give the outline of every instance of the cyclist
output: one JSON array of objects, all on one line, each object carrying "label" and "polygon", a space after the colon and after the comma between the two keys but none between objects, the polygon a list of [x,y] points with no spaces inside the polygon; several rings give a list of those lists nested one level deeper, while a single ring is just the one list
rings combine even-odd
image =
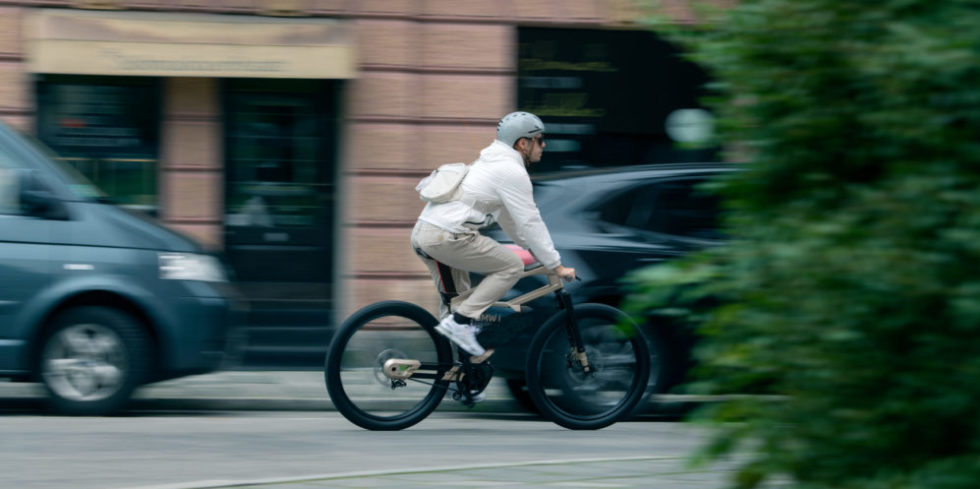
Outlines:
[{"label": "cyclist", "polygon": [[[482,355],[486,352],[476,339],[478,328],[475,323],[492,303],[502,298],[515,284],[523,271],[523,262],[517,255],[496,241],[480,234],[479,230],[497,222],[515,243],[529,249],[540,263],[567,281],[575,279],[575,268],[564,267],[533,199],[532,186],[526,167],[541,160],[544,145],[544,123],[534,114],[518,111],[506,115],[498,122],[496,139],[480,152],[479,158],[472,163],[460,185],[462,192],[458,199],[442,203],[428,203],[419,216],[411,238],[413,248],[428,268],[443,299],[441,311],[444,317],[435,329],[471,355]],[[469,272],[481,273],[484,277],[470,296],[460,303],[455,311],[450,310],[448,302],[459,293],[470,288]]]}]

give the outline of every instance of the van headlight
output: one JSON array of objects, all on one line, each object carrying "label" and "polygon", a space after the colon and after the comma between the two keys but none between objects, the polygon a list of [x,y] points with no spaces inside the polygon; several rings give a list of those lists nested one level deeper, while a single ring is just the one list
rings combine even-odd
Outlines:
[{"label": "van headlight", "polygon": [[180,280],[214,282],[227,282],[227,278],[220,262],[215,257],[201,254],[181,253],[158,253],[160,278],[170,280]]}]

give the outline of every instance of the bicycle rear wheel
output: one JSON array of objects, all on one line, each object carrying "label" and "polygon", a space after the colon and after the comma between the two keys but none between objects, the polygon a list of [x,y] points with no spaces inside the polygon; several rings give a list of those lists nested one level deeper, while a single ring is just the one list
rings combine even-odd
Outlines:
[{"label": "bicycle rear wheel", "polygon": [[607,305],[597,304],[576,305],[573,313],[593,372],[586,372],[572,354],[572,344],[567,333],[565,312],[560,312],[550,318],[532,340],[527,360],[526,373],[528,392],[533,402],[543,414],[556,423],[570,429],[599,429],[612,424],[629,414],[643,396],[650,370],[650,360],[647,344],[640,330],[625,313]]},{"label": "bicycle rear wheel", "polygon": [[400,430],[416,424],[434,411],[445,395],[449,383],[443,380],[410,378],[402,382],[394,382],[382,372],[385,362],[394,358],[416,360],[432,365],[439,365],[437,378],[452,366],[452,351],[449,342],[433,331],[438,321],[425,310],[413,304],[397,301],[386,301],[373,304],[358,311],[346,320],[336,333],[328,349],[325,361],[325,382],[331,400],[339,412],[356,425],[372,430]]}]

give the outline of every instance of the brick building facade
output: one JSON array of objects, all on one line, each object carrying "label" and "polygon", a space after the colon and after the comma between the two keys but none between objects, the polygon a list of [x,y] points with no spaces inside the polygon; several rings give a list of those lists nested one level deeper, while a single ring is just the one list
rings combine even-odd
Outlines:
[{"label": "brick building facade", "polygon": [[[232,251],[241,243],[242,260],[263,262],[273,268],[308,249],[328,256],[317,287],[283,276],[268,279],[243,277],[243,287],[258,300],[305,300],[327,304],[335,320],[365,304],[382,299],[408,300],[436,309],[436,300],[426,271],[408,248],[408,236],[421,205],[412,187],[431,167],[443,162],[468,161],[493,138],[496,120],[517,107],[518,30],[525,26],[603,30],[643,30],[633,21],[649,13],[632,0],[97,0],[0,1],[0,119],[24,132],[44,135],[40,114],[46,113],[45,83],[60,91],[67,84],[113,82],[120,73],[103,71],[94,60],[62,60],[43,49],[58,51],[56,42],[67,41],[71,46],[126,41],[84,32],[69,35],[50,26],[53,18],[65,15],[76,20],[94,17],[109,22],[120,32],[143,29],[141,22],[195,22],[196,17],[236,20],[228,28],[259,32],[264,21],[281,18],[289,29],[332,22],[330,29],[343,31],[336,54],[319,50],[294,73],[270,76],[266,85],[260,67],[248,66],[242,73],[228,73],[229,66],[177,65],[160,62],[137,64],[128,78],[153,78],[159,125],[151,168],[153,206],[160,221],[214,249]],[[351,72],[320,77],[337,81],[307,89],[309,100],[324,98],[330,143],[316,181],[324,193],[315,202],[329,210],[325,220],[306,220],[306,226],[326,225],[328,229],[291,250],[287,247],[296,227],[258,234],[271,243],[255,244],[229,231],[233,210],[229,193],[240,188],[229,182],[231,172],[229,124],[254,124],[254,119],[236,119],[227,113],[241,94],[246,108],[258,103],[251,96],[287,77],[310,79],[315,67],[346,62],[326,58],[350,56]],[[206,32],[164,41],[183,44],[187,52],[202,51],[227,41],[210,39]],[[684,23],[693,15],[682,0],[663,0],[656,11]],[[273,44],[305,49],[301,36],[276,35]],[[271,94],[259,103],[299,111],[307,102],[271,102]],[[262,256],[261,250],[280,245],[286,252]],[[139,42],[152,45],[151,36],[141,31]],[[227,81],[236,78],[256,82],[236,85]],[[296,189],[284,184],[279,190],[288,194]],[[253,38],[245,42],[264,48]]]}]

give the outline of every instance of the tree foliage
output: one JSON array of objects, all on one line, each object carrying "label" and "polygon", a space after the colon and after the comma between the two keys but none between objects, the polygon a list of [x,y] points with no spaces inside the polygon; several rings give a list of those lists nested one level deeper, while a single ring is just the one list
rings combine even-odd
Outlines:
[{"label": "tree foliage", "polygon": [[734,480],[739,487],[753,487],[772,477],[787,477],[802,488],[976,488],[980,480],[980,2],[969,0],[744,0],[724,11],[709,11],[709,22],[670,31],[714,77],[717,96],[709,102],[721,117],[720,137],[743,163],[744,170],[715,184],[726,198],[728,245],[679,263],[639,271],[632,278],[634,307],[648,310],[669,304],[674,315],[679,311],[677,286],[685,286],[681,299],[709,294],[725,305],[690,316],[703,338],[697,358],[708,374],[699,385],[708,392],[744,391],[762,385],[776,397],[753,397],[722,403],[704,413],[719,429],[704,453],[714,457],[737,449],[750,451]]}]

